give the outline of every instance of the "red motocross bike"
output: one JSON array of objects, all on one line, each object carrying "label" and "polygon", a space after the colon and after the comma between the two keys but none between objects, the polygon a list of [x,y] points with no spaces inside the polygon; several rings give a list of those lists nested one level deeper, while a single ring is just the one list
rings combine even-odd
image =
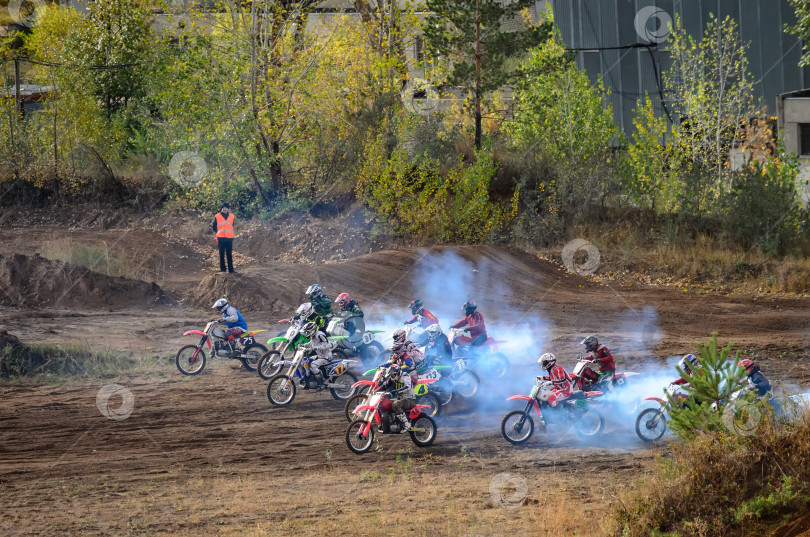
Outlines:
[{"label": "red motocross bike", "polygon": [[[225,331],[218,327],[218,320],[211,320],[203,331],[197,330],[186,331],[183,335],[198,335],[202,337],[197,345],[185,345],[177,352],[176,363],[178,370],[185,375],[197,375],[205,368],[207,358],[239,359],[247,371],[255,371],[262,355],[267,352],[266,347],[255,342],[255,335],[266,330],[258,330],[242,333],[238,339],[228,340]],[[206,352],[205,346],[210,350]]]}]

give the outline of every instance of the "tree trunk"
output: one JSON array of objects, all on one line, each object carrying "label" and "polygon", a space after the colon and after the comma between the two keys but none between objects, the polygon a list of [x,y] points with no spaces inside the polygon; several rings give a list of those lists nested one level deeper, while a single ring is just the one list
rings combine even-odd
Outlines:
[{"label": "tree trunk", "polygon": [[481,51],[480,28],[480,19],[479,2],[476,0],[476,42],[475,63],[476,75],[474,93],[474,111],[475,129],[474,142],[476,151],[481,149],[482,127],[481,100]]}]

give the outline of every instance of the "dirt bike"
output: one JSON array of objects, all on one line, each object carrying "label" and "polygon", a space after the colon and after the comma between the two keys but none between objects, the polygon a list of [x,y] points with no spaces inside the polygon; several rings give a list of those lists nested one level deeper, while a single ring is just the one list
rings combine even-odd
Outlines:
[{"label": "dirt bike", "polygon": [[616,372],[609,378],[599,381],[598,371],[594,369],[594,361],[585,359],[585,357],[580,356],[577,363],[572,372],[572,376],[578,389],[584,392],[589,391],[603,391],[606,395],[606,399],[611,402],[619,403],[622,411],[633,414],[638,410],[639,402],[631,395],[624,393],[628,385],[628,378],[640,374],[635,372]]},{"label": "dirt bike", "polygon": [[[661,439],[667,431],[667,414],[670,404],[668,400],[656,397],[648,397],[643,399],[645,401],[654,401],[658,403],[658,408],[647,408],[641,411],[636,418],[635,427],[636,432],[639,438],[646,442],[653,442]],[[670,384],[667,388],[667,392],[677,404],[685,404],[688,395],[680,391],[680,386],[676,384]]]},{"label": "dirt bike", "polygon": [[[384,391],[377,391],[372,394],[367,404],[358,407],[353,411],[358,417],[347,428],[345,436],[346,443],[350,450],[357,454],[362,454],[369,451],[374,442],[375,431],[373,425],[377,427],[377,432],[381,434],[400,434],[404,432],[397,418],[393,415],[392,402],[388,393]],[[411,426],[408,432],[413,442],[420,447],[426,447],[432,445],[436,438],[437,427],[433,419],[425,414],[426,408],[422,405],[416,405],[409,412],[408,416]]]},{"label": "dirt bike", "polygon": [[273,378],[268,385],[267,390],[268,399],[272,404],[282,406],[290,404],[296,395],[296,385],[302,389],[309,389],[319,391],[328,388],[335,399],[344,400],[349,399],[355,392],[354,384],[358,378],[352,373],[348,371],[349,364],[356,360],[342,359],[337,359],[321,367],[322,373],[322,379],[320,383],[311,375],[305,374],[310,366],[303,348],[298,348],[292,361],[284,360],[282,365],[288,367],[285,375],[279,375]]},{"label": "dirt bike", "polygon": [[480,345],[473,346],[469,345],[460,346],[454,343],[458,336],[469,336],[471,331],[467,328],[451,328],[452,335],[449,340],[454,350],[454,359],[465,359],[467,368],[478,372],[488,379],[502,378],[509,373],[511,365],[507,357],[498,350],[498,345],[506,342],[506,340],[496,340],[489,337]]},{"label": "dirt bike", "polygon": [[[347,401],[344,411],[346,417],[348,421],[352,421],[355,409],[366,402],[370,394],[378,391],[386,369],[378,367],[367,371],[362,375],[367,376],[374,373],[372,380],[359,380],[354,386],[358,392]],[[438,396],[430,392],[428,387],[431,383],[435,383],[437,379],[418,379],[414,388],[414,392],[416,396],[416,404],[426,407],[425,413],[432,418],[441,414],[442,404]]]},{"label": "dirt bike", "polygon": [[428,366],[418,372],[420,379],[434,379],[438,380],[433,390],[440,400],[442,405],[444,406],[450,403],[454,395],[458,395],[464,398],[469,398],[474,396],[478,391],[480,384],[480,379],[475,373],[466,368],[466,361],[462,359],[454,361],[453,366],[443,365]]},{"label": "dirt bike", "polygon": [[378,362],[380,356],[384,351],[384,347],[376,338],[375,334],[385,332],[382,330],[364,330],[364,322],[355,333],[350,335],[346,325],[349,319],[354,318],[362,320],[362,318],[339,312],[332,317],[327,326],[327,334],[331,337],[345,337],[341,341],[340,339],[337,347],[347,356],[356,356],[367,366]]},{"label": "dirt bike", "polygon": [[[202,337],[197,345],[185,345],[176,353],[176,364],[179,371],[185,375],[197,375],[205,368],[207,358],[239,359],[247,371],[255,371],[260,358],[268,350],[262,345],[255,342],[255,335],[267,330],[256,330],[242,333],[239,338],[229,341],[224,330],[218,327],[219,321],[215,319],[208,322],[204,330],[193,330],[187,331],[182,335],[198,335]],[[208,354],[204,348],[207,344]]]},{"label": "dirt bike", "polygon": [[[283,361],[295,353],[299,346],[310,341],[302,332],[303,322],[295,319],[283,319],[278,322],[289,322],[290,326],[284,334],[270,339],[267,344],[273,346],[271,350],[262,355],[257,365],[257,369],[260,377],[265,380],[270,380],[280,373],[283,366]],[[343,349],[338,347],[339,341],[347,336],[329,337],[332,348],[332,352],[336,359],[346,359],[347,357]]]},{"label": "dirt bike", "polygon": [[515,446],[524,443],[530,439],[534,431],[534,422],[531,416],[530,412],[533,407],[540,419],[540,426],[543,431],[547,423],[560,423],[567,422],[572,424],[577,435],[584,438],[594,437],[602,432],[604,428],[604,418],[600,413],[591,407],[590,402],[603,393],[597,391],[585,392],[577,391],[570,397],[558,403],[556,407],[552,407],[547,403],[553,388],[553,383],[548,380],[536,383],[529,395],[513,395],[506,400],[526,400],[526,407],[522,410],[513,410],[506,414],[501,423],[501,431],[504,438]]}]

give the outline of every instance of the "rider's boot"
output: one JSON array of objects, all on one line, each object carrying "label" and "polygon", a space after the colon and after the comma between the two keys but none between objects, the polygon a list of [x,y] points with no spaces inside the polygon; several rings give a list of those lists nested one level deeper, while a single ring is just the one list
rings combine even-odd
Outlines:
[{"label": "rider's boot", "polygon": [[321,390],[326,388],[325,384],[325,380],[323,376],[320,372],[319,372],[315,374],[310,378],[314,379],[316,389]]},{"label": "rider's boot", "polygon": [[410,422],[406,414],[405,413],[401,413],[397,415],[397,417],[403,425],[402,429],[401,427],[401,432],[407,432],[410,430],[411,426]]}]

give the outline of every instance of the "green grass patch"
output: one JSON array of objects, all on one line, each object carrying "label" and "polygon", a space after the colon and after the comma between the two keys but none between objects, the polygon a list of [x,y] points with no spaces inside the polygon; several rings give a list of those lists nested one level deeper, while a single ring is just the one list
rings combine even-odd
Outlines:
[{"label": "green grass patch", "polygon": [[76,376],[85,377],[116,373],[133,369],[139,363],[127,355],[116,351],[108,350],[96,351],[84,345],[57,346],[51,345],[18,345],[8,344],[0,350],[0,379],[11,380],[28,377],[45,376]]}]

